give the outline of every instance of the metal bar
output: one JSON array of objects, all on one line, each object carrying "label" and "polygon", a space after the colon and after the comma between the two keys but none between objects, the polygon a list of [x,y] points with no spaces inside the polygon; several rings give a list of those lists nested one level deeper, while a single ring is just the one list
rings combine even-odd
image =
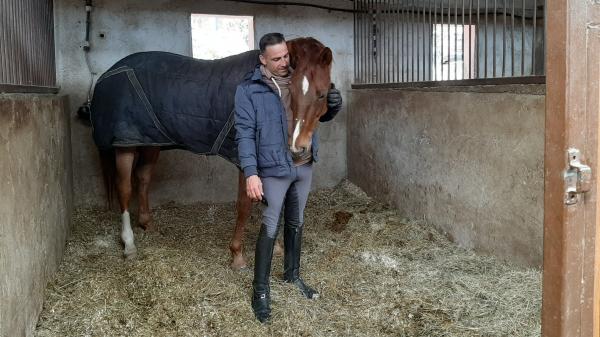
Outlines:
[{"label": "metal bar", "polygon": [[367,16],[366,10],[367,12],[366,0],[359,0],[362,9],[361,14],[361,30],[360,34],[361,38],[361,49],[360,54],[361,60],[360,64],[361,68],[361,83],[366,83],[366,61],[367,60],[366,53],[367,49],[368,51],[367,44],[368,43],[366,30],[367,28]]},{"label": "metal bar", "polygon": [[393,32],[394,34],[393,23],[393,5],[392,7],[393,0],[387,0],[388,8],[388,12],[387,16],[388,24],[388,41],[387,46],[388,54],[387,52],[388,57],[387,68],[388,78],[388,82],[393,83],[394,79],[393,62],[392,63],[393,57],[393,45],[394,37]]},{"label": "metal bar", "polygon": [[405,17],[404,2],[405,1],[401,0],[401,18],[402,16],[401,23],[402,27],[401,32],[401,62],[402,68],[401,70],[402,74],[402,78],[401,82],[405,82],[406,81],[405,74],[405,61],[404,59],[406,54],[405,51],[405,43],[406,45],[405,36]]},{"label": "metal bar", "polygon": [[378,83],[378,68],[377,59],[379,55],[378,46],[378,12],[377,14],[378,6],[378,0],[373,0],[373,9],[372,32],[372,51],[373,55],[372,60],[373,63],[372,68],[372,83]]},{"label": "metal bar", "polygon": [[358,16],[358,35],[355,39],[358,45],[358,54],[359,52],[358,59],[359,61],[357,65],[358,69],[358,78],[357,83],[363,83],[363,63],[364,59],[363,54],[363,49],[364,37],[362,33],[363,25],[363,14],[362,10],[363,0],[357,0],[358,13],[355,14]]},{"label": "metal bar", "polygon": [[434,15],[433,21],[434,27],[432,31],[433,47],[432,52],[433,56],[431,61],[432,63],[432,69],[433,73],[432,75],[432,79],[437,80],[437,35],[438,33],[437,29],[438,25],[437,20],[437,0],[433,0],[433,6],[434,10],[433,17]]},{"label": "metal bar", "polygon": [[[32,41],[30,33],[31,31],[31,18],[34,13],[31,12],[30,4],[31,4],[29,0],[24,0],[21,2],[22,6],[22,13],[27,13],[26,15],[22,15],[22,20],[23,31],[22,40],[27,46],[32,46]],[[34,75],[32,71],[36,64],[35,63],[36,59],[29,50],[24,55],[24,84],[30,85],[33,84],[33,79]]]},{"label": "metal bar", "polygon": [[422,35],[420,39],[421,43],[422,51],[421,57],[422,65],[422,80],[425,81],[426,79],[426,60],[425,56],[426,36],[426,5],[425,0],[421,0],[422,2],[422,12],[421,21],[422,31]]},{"label": "metal bar", "polygon": [[[547,6],[544,0],[543,5],[543,13],[542,11],[543,19],[543,36],[541,40],[542,46],[541,45],[544,58],[543,56],[544,61],[546,59],[547,51],[546,45],[545,41],[547,37],[547,18],[548,16],[546,15],[547,11]],[[546,61],[542,62],[542,75],[546,74]]]},{"label": "metal bar", "polygon": [[351,84],[352,89],[373,89],[396,88],[418,88],[441,87],[464,86],[502,85],[523,84],[546,84],[546,76],[520,76],[518,77],[490,78],[484,79],[470,79],[445,81],[447,80],[438,81],[420,82],[402,83],[386,84],[382,83],[372,84]]},{"label": "metal bar", "polygon": [[382,21],[382,2],[386,0],[377,0],[376,21],[376,42],[375,47],[377,55],[377,73],[376,82],[381,83],[383,75],[382,71],[383,65],[382,61],[383,57],[383,41],[382,34],[383,36]]},{"label": "metal bar", "polygon": [[364,5],[365,3],[365,12],[364,17],[365,15],[364,29],[365,37],[364,35],[365,40],[364,61],[364,78],[363,83],[369,83],[369,78],[370,74],[369,70],[370,48],[370,28],[369,30],[370,22],[370,0],[365,0]]},{"label": "metal bar", "polygon": [[[36,46],[43,45],[42,41],[39,41],[41,34],[38,30],[41,26],[40,24],[36,24],[36,16],[40,17],[39,19],[46,19],[41,17],[41,12],[39,15],[35,9],[35,3],[29,2],[29,11],[32,15],[31,16],[29,30],[29,37],[32,46]],[[36,64],[31,70],[32,75],[31,80],[35,83],[42,83],[47,75],[42,72],[42,63],[40,57],[41,53],[30,53],[33,59],[33,64]],[[33,75],[35,75],[35,79]]]},{"label": "metal bar", "polygon": [[393,17],[393,0],[388,0],[388,32],[388,72],[389,76],[388,78],[390,82],[394,82],[393,60],[394,42],[394,31],[393,26],[394,22]]},{"label": "metal bar", "polygon": [[[46,24],[46,17],[36,9],[40,7],[37,7],[29,1],[30,6],[27,12],[32,14],[27,16],[30,18],[30,45],[45,46],[45,43],[42,43],[42,31]],[[46,80],[48,76],[44,71],[44,64],[48,62],[43,62],[43,56],[46,52],[32,54],[34,67],[30,67],[30,70],[33,76],[31,78],[34,83],[46,84]],[[44,25],[39,24],[40,20]],[[48,48],[42,47],[43,50]]]},{"label": "metal bar", "polygon": [[441,20],[441,25],[440,52],[440,72],[441,76],[440,80],[444,80],[443,60],[444,56],[444,4],[444,0],[440,0],[441,8],[441,12],[440,16]]},{"label": "metal bar", "polygon": [[[16,84],[20,84],[17,75],[18,65],[16,64],[17,58],[16,52],[17,48],[9,48],[11,51],[9,61],[11,65],[10,66],[11,71],[9,73],[10,77],[9,78],[10,83]],[[8,25],[10,27],[16,27],[16,22],[17,14],[15,10],[15,6],[9,6],[10,15],[8,13],[8,20],[9,18]],[[8,46],[15,46],[16,42],[15,34],[9,34],[9,42]]]},{"label": "metal bar", "polygon": [[496,60],[497,56],[496,51],[496,40],[497,20],[497,0],[494,0],[494,12],[493,10],[494,15],[493,36],[492,54],[493,66],[493,77],[496,77]]},{"label": "metal bar", "polygon": [[390,68],[391,62],[390,64],[391,57],[390,53],[391,47],[391,41],[392,43],[391,34],[392,30],[390,29],[391,25],[391,9],[390,5],[391,1],[390,0],[386,0],[386,6],[387,10],[385,15],[386,29],[385,35],[386,35],[385,41],[386,61],[385,66],[386,64],[386,82],[392,82],[390,78],[391,78]]},{"label": "metal bar", "polygon": [[[52,6],[47,6],[52,1],[48,1],[45,6],[42,3],[42,7],[50,7],[45,9],[47,10],[42,12],[46,14],[44,20],[45,26],[48,27],[47,36],[42,40],[49,41],[53,40],[53,36],[50,35],[53,34],[54,28],[50,23],[51,16],[53,12]],[[42,82],[45,85],[55,85],[54,81],[51,78],[55,73],[55,66],[49,66],[49,62],[45,61],[47,62],[43,62],[44,66],[41,73],[47,74],[50,78],[49,78],[45,78]],[[46,47],[45,50],[41,56],[42,60],[54,60],[54,49],[52,44],[46,43]],[[43,32],[43,28],[40,27],[39,30]],[[52,53],[52,56],[48,55]],[[42,36],[42,34],[39,35]]]},{"label": "metal bar", "polygon": [[525,0],[522,0],[522,20],[521,45],[521,76],[524,76],[525,64]]},{"label": "metal bar", "polygon": [[415,36],[414,38],[415,18],[414,12],[415,4],[415,0],[412,0],[411,5],[410,15],[411,21],[410,19],[411,41],[410,45],[411,53],[411,82],[415,82],[415,57],[414,52],[415,54],[414,42]]},{"label": "metal bar", "polygon": [[515,0],[512,0],[512,7],[511,16],[512,20],[511,27],[511,76],[515,76],[515,54],[514,43],[515,15]]},{"label": "metal bar", "polygon": [[485,0],[485,21],[484,52],[484,78],[488,78],[488,72],[487,68],[488,64],[488,0]]},{"label": "metal bar", "polygon": [[380,7],[380,26],[379,24],[380,41],[379,45],[380,49],[380,81],[387,82],[386,69],[386,60],[387,62],[386,53],[386,41],[387,37],[386,26],[386,4],[387,0],[381,0]]},{"label": "metal bar", "polygon": [[396,67],[396,81],[394,82],[401,82],[401,63],[400,50],[401,46],[400,39],[400,26],[402,23],[400,13],[400,4],[401,6],[400,0],[396,0],[395,5],[396,3],[396,26],[395,24],[396,32],[396,37],[395,41],[396,47],[396,58],[395,56],[396,63],[395,61]]},{"label": "metal bar", "polygon": [[393,74],[394,76],[392,65],[393,53],[392,55],[393,49],[393,31],[394,33],[393,26],[393,13],[392,0],[386,0],[388,10],[386,15],[387,25],[387,41],[386,45],[387,55],[387,63],[386,63],[388,78],[388,83],[393,83]]},{"label": "metal bar", "polygon": [[390,57],[389,62],[390,80],[391,84],[396,82],[396,64],[395,51],[397,43],[396,42],[396,24],[395,15],[396,11],[395,0],[389,0],[390,2],[389,23],[390,21],[390,40],[389,49]]},{"label": "metal bar", "polygon": [[[417,49],[416,51],[417,61],[417,81],[425,80],[421,76],[422,64],[421,66],[423,55],[421,52],[423,43],[424,33],[422,21],[423,12],[422,14],[419,6],[416,7],[417,15],[417,20],[415,23],[417,35],[417,41],[416,45]],[[422,35],[419,34],[420,30]],[[423,0],[418,0],[421,1]]]},{"label": "metal bar", "polygon": [[469,39],[468,43],[469,47],[469,61],[468,74],[468,78],[471,79],[473,74],[472,70],[473,68],[473,55],[472,50],[473,46],[472,45],[473,39],[472,32],[473,34],[472,23],[472,1],[474,0],[469,0]]},{"label": "metal bar", "polygon": [[[11,83],[10,76],[10,53],[12,49],[8,48],[0,48],[0,59],[2,68],[0,70],[0,83]],[[3,1],[0,4],[0,22],[4,22],[8,25],[10,25],[9,21],[8,8],[8,4]],[[8,45],[9,36],[4,28],[2,31],[2,45]]]},{"label": "metal bar", "polygon": [[358,13],[357,12],[358,0],[357,0],[353,2],[354,15],[353,13],[353,41],[354,63],[354,83],[356,83],[358,78],[357,72],[358,68],[358,57],[357,46],[358,42],[357,23],[357,17]]},{"label": "metal bar", "polygon": [[[8,67],[8,59],[7,54],[8,48],[0,48],[0,83],[6,82],[5,77],[8,75],[6,74]],[[7,22],[7,18],[5,17],[6,13],[5,3],[0,1],[0,22]],[[6,29],[2,29],[0,32],[1,33],[0,37],[0,41],[2,44],[6,44],[7,37],[6,34]]]},{"label": "metal bar", "polygon": [[379,2],[380,0],[374,0],[375,5],[373,9],[373,78],[373,82],[378,84],[379,80],[379,55],[380,57],[379,48]]},{"label": "metal bar", "polygon": [[386,69],[387,55],[387,21],[386,8],[387,0],[381,0],[380,15],[381,20],[380,21],[379,29],[381,40],[379,45],[380,49],[381,56],[380,61],[381,61],[380,66],[380,70],[381,76],[380,80],[387,84],[387,73]]},{"label": "metal bar", "polygon": [[357,62],[354,64],[357,69],[357,78],[355,79],[355,83],[362,83],[362,51],[362,30],[361,32],[362,26],[362,0],[356,0],[356,12],[355,14],[357,18],[356,23],[357,24],[356,29],[357,32],[354,38],[357,49]]},{"label": "metal bar", "polygon": [[455,81],[457,78],[457,57],[456,57],[458,49],[458,42],[457,38],[458,34],[457,35],[458,19],[458,10],[457,6],[458,2],[459,1],[455,0],[455,10],[454,35],[454,77]]},{"label": "metal bar", "polygon": [[461,52],[462,70],[461,79],[465,79],[465,73],[464,75],[465,69],[465,49],[466,51],[465,44],[466,43],[465,36],[465,0],[462,0],[461,6],[462,10],[461,18],[462,22],[462,39]]},{"label": "metal bar", "polygon": [[365,3],[365,33],[365,52],[364,50],[365,57],[364,70],[365,74],[364,81],[365,83],[369,83],[370,75],[371,77],[370,70],[371,45],[371,27],[370,29],[371,21],[371,16],[370,11],[371,9],[370,4],[370,0],[366,0]]},{"label": "metal bar", "polygon": [[533,75],[537,74],[536,67],[536,43],[537,45],[536,36],[537,14],[537,0],[534,0],[533,15],[533,28],[532,49],[532,70],[530,74]]},{"label": "metal bar", "polygon": [[369,55],[368,62],[368,83],[373,83],[374,74],[374,68],[375,70],[374,63],[375,54],[374,45],[374,32],[373,28],[374,24],[374,8],[375,0],[368,0],[369,4],[368,26],[369,40],[368,38],[369,43],[368,47],[369,47],[368,51]]},{"label": "metal bar", "polygon": [[379,17],[381,20],[379,24],[379,40],[377,44],[379,48],[379,52],[381,53],[379,61],[380,61],[379,66],[379,72],[380,76],[379,81],[387,82],[387,80],[385,64],[387,60],[386,55],[386,39],[387,35],[386,28],[386,24],[385,5],[388,0],[381,0],[380,7],[380,12]]},{"label": "metal bar", "polygon": [[476,28],[476,32],[475,41],[476,39],[475,47],[475,51],[476,71],[476,78],[481,78],[480,73],[480,47],[479,43],[480,39],[479,37],[480,25],[480,0],[477,0],[477,15],[476,19],[477,23]]},{"label": "metal bar", "polygon": [[447,42],[448,56],[447,62],[448,60],[447,75],[448,75],[447,79],[450,80],[450,74],[451,64],[450,60],[451,52],[451,36],[450,32],[451,26],[451,9],[450,0],[448,0],[448,4],[447,15],[448,13],[447,28],[448,26],[447,33],[448,38]]},{"label": "metal bar", "polygon": [[43,86],[27,85],[0,84],[0,94],[7,93],[36,93],[55,94],[59,92],[59,87],[54,86],[52,87]]},{"label": "metal bar", "polygon": [[506,4],[506,0],[502,0],[503,2],[503,30],[502,37],[503,41],[502,54],[502,77],[506,77],[506,16],[507,9]]},{"label": "metal bar", "polygon": [[[48,52],[48,48],[45,42],[49,39],[44,32],[44,28],[47,27],[47,15],[42,15],[41,9],[45,7],[43,2],[39,1],[36,7],[31,10],[32,16],[35,13],[40,13],[38,18],[34,18],[34,22],[39,21],[36,25],[36,30],[33,35],[36,36],[34,43],[36,45],[43,45],[43,52],[36,54],[37,64],[37,68],[35,72],[39,75],[39,80],[34,83],[39,83],[45,85],[51,85],[48,81],[48,77],[49,77],[47,64],[49,63]],[[49,10],[48,13],[52,13]],[[39,24],[40,21],[43,24]]]},{"label": "metal bar", "polygon": [[433,27],[431,11],[432,11],[431,0],[428,0],[428,8],[429,12],[428,14],[429,18],[428,33],[429,38],[428,49],[429,53],[428,54],[428,78],[430,82],[432,79],[432,48],[435,38],[433,35],[433,31],[434,31]]}]

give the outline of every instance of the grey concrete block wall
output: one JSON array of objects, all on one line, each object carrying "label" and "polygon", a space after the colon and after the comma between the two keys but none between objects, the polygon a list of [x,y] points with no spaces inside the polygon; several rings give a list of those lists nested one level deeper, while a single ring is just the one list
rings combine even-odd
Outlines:
[{"label": "grey concrete block wall", "polygon": [[545,95],[512,93],[448,92],[396,90],[352,90],[348,122],[348,178],[372,196],[395,205],[409,218],[422,219],[434,225],[463,247],[490,254],[525,265],[540,267],[542,262],[544,125]]},{"label": "grey concrete block wall", "polygon": [[[241,15],[254,16],[255,42],[265,33],[276,31],[282,32],[289,38],[312,35],[334,50],[333,80],[345,95],[350,86],[353,66],[353,17],[350,13],[331,12],[321,9],[291,6],[271,6],[244,4],[224,1],[192,0],[109,1],[105,0],[95,0],[92,16],[91,47],[89,62],[92,71],[98,74],[95,78],[122,57],[135,52],[151,50],[162,50],[191,56],[190,13]],[[55,11],[58,79],[62,94],[70,96],[69,110],[72,120],[74,186],[74,205],[103,205],[105,198],[97,152],[92,140],[90,128],[83,126],[75,117],[76,108],[86,100],[90,77],[86,61],[80,46],[85,36],[85,17],[84,2],[77,0],[55,0]],[[151,202],[155,204],[175,200],[179,202],[208,201],[229,201],[235,199],[237,188],[237,169],[222,159],[214,157],[205,158],[183,151],[176,150],[162,152],[150,192]],[[345,113],[343,110],[334,121],[320,125],[321,148],[320,161],[316,167],[313,187],[333,186],[346,176],[346,158]],[[332,0],[323,3],[338,7],[353,6],[348,1]],[[100,32],[105,34],[104,38],[99,37]]]},{"label": "grey concrete block wall", "polygon": [[0,337],[27,336],[32,335],[43,301],[43,294],[48,280],[57,268],[63,253],[70,226],[72,206],[72,187],[70,121],[65,111],[68,103],[65,98],[51,95],[0,95]]}]

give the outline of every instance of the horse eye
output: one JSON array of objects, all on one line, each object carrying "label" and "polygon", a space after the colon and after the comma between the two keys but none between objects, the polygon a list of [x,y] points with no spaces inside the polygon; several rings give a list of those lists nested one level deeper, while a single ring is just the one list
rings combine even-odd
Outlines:
[{"label": "horse eye", "polygon": [[325,98],[325,94],[321,94],[318,98],[319,100],[320,98],[320,100]]}]

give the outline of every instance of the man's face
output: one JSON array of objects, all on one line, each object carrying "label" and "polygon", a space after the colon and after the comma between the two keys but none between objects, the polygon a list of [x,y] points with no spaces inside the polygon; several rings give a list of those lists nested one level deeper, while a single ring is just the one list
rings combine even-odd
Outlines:
[{"label": "man's face", "polygon": [[284,42],[266,47],[265,52],[259,56],[261,62],[273,75],[280,76],[285,76],[288,74],[289,60],[289,55],[286,43]]}]

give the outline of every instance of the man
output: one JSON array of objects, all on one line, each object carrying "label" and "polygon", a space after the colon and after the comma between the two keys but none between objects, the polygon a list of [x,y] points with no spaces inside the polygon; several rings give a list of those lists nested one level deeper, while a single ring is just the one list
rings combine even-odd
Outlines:
[{"label": "man", "polygon": [[[262,224],[256,245],[252,303],[252,308],[257,319],[264,324],[270,317],[270,292],[269,281],[273,248],[277,232],[277,225],[281,210],[284,205],[284,280],[295,285],[307,299],[316,299],[319,293],[304,283],[299,274],[303,218],[304,209],[308,198],[312,177],[312,164],[317,158],[318,145],[316,131],[313,136],[311,149],[298,157],[291,157],[289,149],[290,137],[293,133],[291,103],[291,97],[289,88],[292,70],[289,65],[289,55],[283,35],[279,33],[270,33],[262,37],[259,43],[261,64],[238,86],[235,97],[235,117],[236,139],[242,169],[246,178],[246,188],[248,196],[255,201],[262,201],[265,205]],[[331,120],[341,108],[341,97],[338,91],[332,88],[328,94],[328,112],[319,119],[325,121]],[[287,116],[287,128],[282,128],[282,116]]]}]

